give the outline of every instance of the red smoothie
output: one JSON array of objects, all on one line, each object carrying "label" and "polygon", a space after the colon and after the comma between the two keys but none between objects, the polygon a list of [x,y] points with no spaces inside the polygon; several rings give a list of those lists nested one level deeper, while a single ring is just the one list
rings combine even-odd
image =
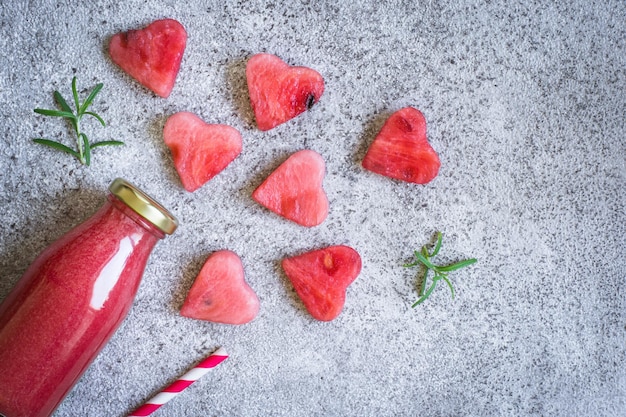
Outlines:
[{"label": "red smoothie", "polygon": [[107,202],[92,217],[63,236],[40,254],[0,306],[0,413],[8,417],[47,417],[52,413],[108,341],[128,313],[137,290],[150,253],[157,241],[175,229],[176,221],[166,210],[131,185],[121,180],[116,180],[111,186]]}]

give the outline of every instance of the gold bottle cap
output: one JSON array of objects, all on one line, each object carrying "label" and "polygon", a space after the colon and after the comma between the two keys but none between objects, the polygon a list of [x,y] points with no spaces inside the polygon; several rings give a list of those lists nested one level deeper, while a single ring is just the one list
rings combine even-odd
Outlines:
[{"label": "gold bottle cap", "polygon": [[133,210],[163,232],[167,234],[172,234],[178,226],[178,221],[173,215],[160,204],[142,191],[127,181],[120,178],[116,178],[109,187],[109,191]]}]

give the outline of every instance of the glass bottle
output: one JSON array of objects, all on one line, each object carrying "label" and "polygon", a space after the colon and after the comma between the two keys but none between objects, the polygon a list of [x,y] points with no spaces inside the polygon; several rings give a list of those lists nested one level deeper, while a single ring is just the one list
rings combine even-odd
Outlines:
[{"label": "glass bottle", "polygon": [[118,178],[110,186],[106,202],[93,216],[70,231],[48,247],[38,256],[0,306],[0,414],[9,417],[45,417],[50,416],[117,329],[129,311],[150,254],[157,241],[174,232],[178,221],[157,202],[128,182]]}]

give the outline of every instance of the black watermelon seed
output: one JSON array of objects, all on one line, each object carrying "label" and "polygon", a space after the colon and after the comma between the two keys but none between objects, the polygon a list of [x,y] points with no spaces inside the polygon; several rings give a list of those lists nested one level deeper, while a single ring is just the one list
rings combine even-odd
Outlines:
[{"label": "black watermelon seed", "polygon": [[309,94],[306,100],[305,105],[307,110],[310,110],[315,103],[315,97],[313,94]]}]

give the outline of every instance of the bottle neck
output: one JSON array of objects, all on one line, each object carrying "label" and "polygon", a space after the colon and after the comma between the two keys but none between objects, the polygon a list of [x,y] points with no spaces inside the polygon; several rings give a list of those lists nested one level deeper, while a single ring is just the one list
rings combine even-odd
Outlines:
[{"label": "bottle neck", "polygon": [[119,210],[125,215],[130,218],[136,223],[148,231],[154,236],[159,239],[163,239],[166,235],[152,223],[147,220],[132,209],[113,194],[108,194],[107,197],[109,201],[113,206]]}]

